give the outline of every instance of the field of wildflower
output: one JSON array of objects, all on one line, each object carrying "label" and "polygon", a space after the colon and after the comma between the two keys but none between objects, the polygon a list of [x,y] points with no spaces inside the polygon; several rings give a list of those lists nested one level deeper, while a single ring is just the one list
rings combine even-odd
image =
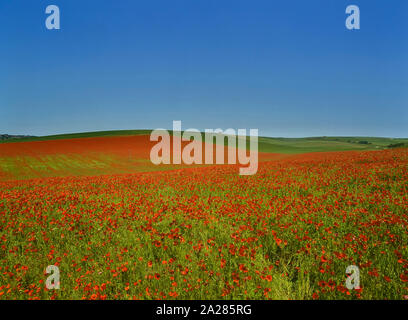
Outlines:
[{"label": "field of wildflower", "polygon": [[[0,182],[0,299],[408,299],[408,149],[376,151],[354,151],[304,154],[261,163],[255,176],[239,176],[235,166],[216,166],[144,173],[11,180]],[[47,265],[56,265],[60,270],[60,290],[48,290],[45,286]],[[360,267],[360,290],[348,290],[345,285],[349,264]]]}]

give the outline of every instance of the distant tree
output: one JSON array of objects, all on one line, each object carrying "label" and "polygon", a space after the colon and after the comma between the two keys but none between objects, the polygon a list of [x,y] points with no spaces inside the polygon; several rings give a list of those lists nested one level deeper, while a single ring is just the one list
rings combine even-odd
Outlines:
[{"label": "distant tree", "polygon": [[397,144],[392,144],[388,145],[388,148],[395,148],[404,147],[408,146],[404,143],[395,143]]}]

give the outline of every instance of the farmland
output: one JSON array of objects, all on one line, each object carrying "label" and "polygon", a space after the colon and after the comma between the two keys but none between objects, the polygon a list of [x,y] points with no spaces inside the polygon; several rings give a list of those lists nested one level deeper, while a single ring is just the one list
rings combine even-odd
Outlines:
[{"label": "farmland", "polygon": [[[180,166],[165,165],[153,166],[148,155],[154,143],[149,140],[151,130],[123,130],[121,131],[110,131],[92,132],[36,137],[30,137],[4,140],[0,140],[0,180],[15,180],[50,177],[67,176],[88,176],[108,174],[119,174],[167,170],[180,168]],[[287,138],[279,138],[259,137],[259,160],[264,161],[290,157],[293,155],[314,152],[341,151],[358,151],[381,150],[386,149],[388,145],[408,143],[408,139],[341,137]]]},{"label": "farmland", "polygon": [[[354,299],[406,299],[408,292],[408,149],[402,149],[274,154],[263,157],[255,176],[239,176],[235,166],[169,167],[156,172],[148,165],[138,167],[134,159],[145,159],[145,148],[136,149],[130,159],[116,139],[109,144],[104,141],[100,148],[92,137],[77,139],[89,147],[68,140],[49,140],[42,150],[40,141],[30,141],[37,144],[35,150],[23,142],[2,144],[12,146],[3,150],[1,166],[3,177],[0,187],[0,299]],[[5,170],[4,159],[12,163],[23,156],[22,149],[25,156],[43,160],[44,170]],[[45,289],[45,268],[49,265],[59,266],[61,273],[61,290]],[[350,264],[360,267],[361,287],[358,291],[345,288],[346,269]],[[95,167],[90,160],[91,152],[102,165]],[[53,163],[55,167],[53,177],[46,174]],[[65,166],[74,159],[79,163],[73,168]],[[127,137],[134,143],[143,136]],[[100,137],[94,139],[115,139],[115,137]]]}]

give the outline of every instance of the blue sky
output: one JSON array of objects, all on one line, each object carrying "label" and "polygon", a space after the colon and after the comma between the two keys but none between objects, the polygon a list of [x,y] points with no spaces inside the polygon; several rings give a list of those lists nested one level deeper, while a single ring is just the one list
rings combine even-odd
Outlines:
[{"label": "blue sky", "polygon": [[[95,1],[85,0],[1,0],[0,8],[0,133],[41,135],[74,132],[123,129],[153,128],[171,128],[173,120],[181,120],[183,128],[258,128],[261,135],[294,137],[299,136],[346,135],[408,137],[408,0],[377,1],[371,0],[289,0],[285,1],[259,0],[150,0]],[[359,5],[361,12],[361,30],[350,31],[345,28],[345,7],[350,4]],[[46,30],[45,25],[45,7],[51,4],[58,5],[61,11],[61,30]]]}]

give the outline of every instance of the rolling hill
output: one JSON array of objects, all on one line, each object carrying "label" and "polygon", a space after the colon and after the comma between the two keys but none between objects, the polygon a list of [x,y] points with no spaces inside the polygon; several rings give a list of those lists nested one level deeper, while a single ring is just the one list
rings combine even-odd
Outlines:
[{"label": "rolling hill", "polygon": [[[120,131],[106,131],[77,133],[37,137],[25,137],[11,138],[0,141],[0,180],[21,179],[76,175],[92,175],[126,173],[174,169],[184,167],[179,165],[162,165],[156,166],[151,163],[149,157],[151,148],[156,143],[149,140],[151,130],[122,130]],[[321,137],[299,138],[281,138],[259,137],[259,157],[260,161],[280,159],[294,155],[315,152],[382,150],[392,146],[398,146],[408,143],[408,139],[399,139],[368,137]]]}]

